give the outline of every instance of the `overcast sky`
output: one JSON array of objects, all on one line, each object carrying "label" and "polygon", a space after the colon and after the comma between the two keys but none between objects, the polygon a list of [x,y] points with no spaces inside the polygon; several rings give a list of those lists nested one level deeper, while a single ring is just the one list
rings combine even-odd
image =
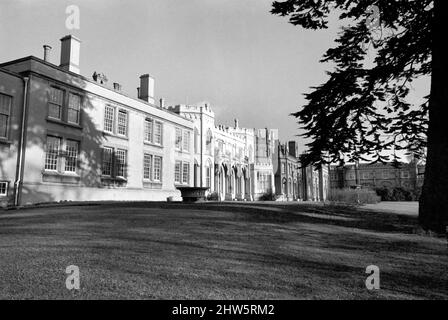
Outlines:
[{"label": "overcast sky", "polygon": [[[330,67],[318,62],[325,50],[332,45],[338,26],[336,21],[331,24],[330,30],[318,31],[308,31],[287,23],[287,18],[270,15],[272,0],[61,0],[0,0],[1,41],[0,62],[31,55],[43,58],[42,44],[50,44],[53,48],[51,62],[59,65],[60,39],[67,34],[73,34],[81,39],[81,74],[90,78],[94,71],[106,74],[111,87],[113,82],[121,83],[125,92],[135,97],[140,74],[149,73],[154,77],[156,98],[164,97],[169,104],[209,102],[217,116],[217,123],[233,126],[233,119],[238,118],[241,127],[278,128],[281,140],[297,139],[298,127],[296,119],[288,115],[305,103],[302,94],[308,91],[310,86],[317,85],[325,80],[324,70]],[[81,19],[80,30],[69,30],[65,28],[66,7],[73,4],[79,6]]]}]

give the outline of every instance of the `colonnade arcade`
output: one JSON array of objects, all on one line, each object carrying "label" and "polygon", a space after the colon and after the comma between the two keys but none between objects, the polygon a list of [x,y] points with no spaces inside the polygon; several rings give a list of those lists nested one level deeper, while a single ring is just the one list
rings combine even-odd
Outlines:
[{"label": "colonnade arcade", "polygon": [[215,164],[215,189],[214,191],[218,193],[220,199],[225,200],[251,200],[251,184],[250,173],[247,165],[234,163],[233,165],[228,162],[224,161],[218,164]]}]

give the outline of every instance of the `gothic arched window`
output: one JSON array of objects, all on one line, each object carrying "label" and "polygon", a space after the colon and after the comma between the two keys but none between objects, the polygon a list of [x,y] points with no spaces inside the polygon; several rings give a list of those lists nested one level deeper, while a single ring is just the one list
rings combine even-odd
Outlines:
[{"label": "gothic arched window", "polygon": [[197,128],[195,128],[194,131],[194,151],[195,153],[199,153],[200,151],[200,141],[199,132]]},{"label": "gothic arched window", "polygon": [[210,129],[207,130],[206,143],[206,153],[209,155],[213,154],[212,153],[212,133]]}]

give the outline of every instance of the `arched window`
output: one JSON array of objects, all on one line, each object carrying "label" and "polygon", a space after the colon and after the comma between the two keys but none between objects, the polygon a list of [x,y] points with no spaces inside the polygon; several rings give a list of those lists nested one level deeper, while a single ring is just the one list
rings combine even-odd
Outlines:
[{"label": "arched window", "polygon": [[196,187],[200,186],[200,169],[199,165],[195,159],[194,162],[194,186]]},{"label": "arched window", "polygon": [[209,155],[213,154],[212,153],[212,133],[210,129],[207,130],[206,143],[206,153]]},{"label": "arched window", "polygon": [[[211,183],[212,169],[212,165],[210,160],[208,160],[206,164],[206,187],[212,188],[211,187]],[[209,191],[211,191],[210,189]]]},{"label": "arched window", "polygon": [[282,194],[286,194],[287,181],[286,178],[283,178],[282,185]]},{"label": "arched window", "polygon": [[199,132],[197,128],[194,128],[194,151],[195,153],[199,153],[200,151],[200,141]]}]

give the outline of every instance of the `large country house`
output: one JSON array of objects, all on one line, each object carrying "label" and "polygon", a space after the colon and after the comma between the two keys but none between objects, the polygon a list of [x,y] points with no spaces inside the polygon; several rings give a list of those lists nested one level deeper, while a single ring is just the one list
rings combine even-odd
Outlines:
[{"label": "large country house", "polygon": [[[282,195],[284,199],[325,200],[328,189],[328,173],[311,176],[314,196],[306,196],[306,180],[299,175],[281,178],[277,184],[276,171],[284,157],[278,157],[278,129],[241,128],[236,119],[234,128],[215,124],[214,114],[209,104],[165,106],[163,98],[156,103],[153,78],[147,73],[140,76],[137,98],[122,93],[119,82],[109,88],[103,76],[95,73],[91,79],[80,74],[80,53],[81,41],[70,34],[61,39],[61,63],[55,64],[49,60],[49,46],[44,46],[44,59],[30,56],[0,64],[0,203],[4,206],[59,201],[134,200],[165,200],[169,197],[179,198],[178,186],[205,186],[220,200],[255,200],[267,193]],[[295,161],[295,173],[299,164]]]}]

